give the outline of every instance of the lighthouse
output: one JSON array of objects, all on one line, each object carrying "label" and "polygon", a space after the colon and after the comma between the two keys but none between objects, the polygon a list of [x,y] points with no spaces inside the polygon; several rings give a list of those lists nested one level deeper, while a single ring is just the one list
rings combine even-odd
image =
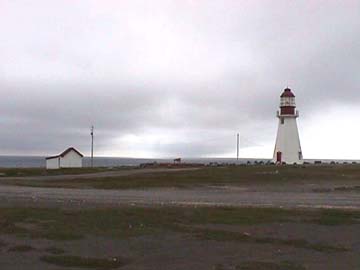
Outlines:
[{"label": "lighthouse", "polygon": [[277,117],[279,120],[278,129],[275,147],[274,151],[273,160],[276,164],[284,164],[282,163],[291,164],[302,164],[303,160],[302,153],[299,136],[297,125],[297,118],[299,117],[299,113],[296,109],[295,96],[290,88],[286,88],[283,92],[280,97],[280,109],[277,113]]}]

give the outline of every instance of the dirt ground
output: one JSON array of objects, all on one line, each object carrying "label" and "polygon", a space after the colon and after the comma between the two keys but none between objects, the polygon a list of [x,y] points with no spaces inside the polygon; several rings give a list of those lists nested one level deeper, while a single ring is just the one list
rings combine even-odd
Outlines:
[{"label": "dirt ground", "polygon": [[[77,269],[143,269],[238,270],[305,270],[360,269],[360,197],[357,177],[347,177],[346,179],[323,181],[286,182],[278,184],[253,183],[212,185],[210,184],[183,188],[175,187],[111,190],[88,188],[58,188],[0,185],[0,270]],[[114,209],[122,216],[96,215],[89,219],[87,211]],[[108,260],[123,260],[123,265],[100,266],[94,261],[86,261],[89,258]],[[56,238],[47,236],[48,232],[55,233],[59,230],[53,222],[64,222],[65,233]],[[138,233],[139,227],[143,226],[142,222],[154,229],[144,233]],[[49,256],[61,261],[60,265],[46,260]],[[279,215],[276,209],[289,209],[289,213]],[[115,232],[123,233],[124,229],[129,234],[125,237],[117,237]],[[143,213],[152,213],[155,208],[157,212],[148,220]],[[121,210],[129,208],[135,210],[123,215]],[[199,219],[195,213],[188,214],[186,208],[199,213]],[[34,213],[34,217],[23,217],[26,212]],[[215,216],[210,212],[222,206]],[[87,227],[89,222],[94,222],[94,229]],[[61,211],[59,218],[50,213]],[[68,235],[73,230],[75,235],[72,240]],[[77,231],[83,233],[82,237],[76,238]],[[80,260],[77,265],[68,261]],[[137,207],[146,207],[137,213]],[[136,228],[132,226],[137,226],[134,234],[129,233]],[[263,215],[256,214],[257,208]],[[251,207],[250,213],[245,207]],[[325,208],[338,210],[321,210]],[[43,213],[41,209],[49,209]],[[73,211],[71,215],[65,211]]]},{"label": "dirt ground", "polygon": [[126,204],[155,205],[190,205],[239,206],[237,207],[250,206],[295,207],[306,207],[317,208],[321,207],[334,208],[347,208],[360,209],[360,196],[358,192],[347,191],[327,192],[320,192],[308,191],[301,189],[295,190],[291,185],[288,190],[281,186],[282,190],[266,190],[263,186],[257,190],[253,187],[249,190],[245,188],[235,187],[201,187],[188,189],[174,188],[161,188],[137,190],[115,190],[81,189],[48,188],[1,186],[0,184],[0,202],[6,203],[9,202],[17,203],[18,202],[40,204],[76,205],[83,207],[94,205],[113,206]]},{"label": "dirt ground", "polygon": [[[252,225],[202,225],[198,228],[233,232],[261,239],[282,239],[290,242],[265,241],[257,243],[239,240],[213,240],[197,238],[190,234],[166,231],[149,235],[138,236],[127,239],[119,239],[89,235],[84,239],[66,241],[26,238],[10,235],[0,235],[0,241],[5,244],[0,251],[0,269],[9,270],[26,269],[30,270],[47,269],[80,269],[76,267],[61,267],[41,261],[41,257],[50,253],[46,251],[51,247],[55,247],[68,255],[84,257],[107,258],[121,257],[126,259],[126,264],[118,269],[130,270],[141,269],[153,270],[164,269],[170,270],[181,269],[207,270],[212,269],[260,269],[267,270],[278,269],[291,270],[302,269],[315,270],[360,269],[360,242],[359,238],[360,224],[330,226],[310,224],[280,223],[275,223]],[[344,247],[346,251],[339,250],[331,251],[316,250],[291,244],[292,238],[295,244],[298,240]],[[12,247],[23,245],[32,246],[30,251],[10,251]],[[81,269],[109,269],[105,268],[81,267]],[[250,264],[254,268],[245,268],[246,264]],[[282,266],[285,261],[287,265]]]}]

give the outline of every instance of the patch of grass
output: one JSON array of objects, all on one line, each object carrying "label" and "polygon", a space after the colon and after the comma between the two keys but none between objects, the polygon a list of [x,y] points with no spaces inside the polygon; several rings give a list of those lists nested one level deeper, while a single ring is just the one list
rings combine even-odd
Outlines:
[{"label": "patch of grass", "polygon": [[256,238],[256,242],[264,243],[268,243],[281,244],[290,246],[298,248],[303,248],[321,252],[344,252],[349,251],[349,249],[342,246],[336,245],[332,245],[325,243],[311,243],[303,239],[284,239],[268,238],[262,239]]},{"label": "patch of grass", "polygon": [[90,268],[103,269],[113,269],[118,268],[126,264],[124,259],[118,257],[110,258],[92,258],[88,257],[70,256],[43,256],[39,259],[42,261],[51,264],[64,267]]},{"label": "patch of grass", "polygon": [[7,219],[8,218],[3,218],[0,213],[1,222],[0,220],[0,233],[11,234],[27,232],[25,231],[27,230],[18,226],[13,222]]},{"label": "patch of grass", "polygon": [[332,226],[337,225],[343,225],[356,224],[360,223],[360,212],[358,211],[347,211],[334,209],[332,210],[322,210],[320,211],[318,216],[314,218],[313,222],[322,225]]},{"label": "patch of grass", "polygon": [[302,265],[287,261],[283,261],[278,263],[272,262],[252,261],[248,261],[250,262],[245,262],[240,265],[236,266],[235,270],[306,270],[306,268]]},{"label": "patch of grass", "polygon": [[94,173],[99,172],[119,170],[130,169],[130,167],[124,167],[112,167],[111,168],[105,167],[96,167],[90,168],[92,167],[74,168],[64,168],[53,170],[46,170],[46,168],[0,168],[0,177],[12,177],[35,176],[45,176],[58,175],[77,174]]},{"label": "patch of grass", "polygon": [[63,249],[55,247],[49,247],[44,250],[44,251],[51,254],[56,255],[63,254],[66,252]]},{"label": "patch of grass", "polygon": [[225,224],[248,225],[268,223],[277,222],[286,222],[291,220],[296,217],[301,213],[297,210],[287,210],[276,208],[254,208],[248,207],[249,208],[220,207],[217,208],[199,208],[193,209],[193,215],[188,217],[192,223],[204,223]]},{"label": "patch of grass", "polygon": [[343,252],[350,251],[350,249],[342,246],[336,245],[331,245],[324,243],[309,243],[308,246],[311,250],[312,249],[316,251],[325,252]]},{"label": "patch of grass", "polygon": [[242,233],[239,233],[221,230],[208,229],[190,228],[183,230],[192,234],[198,238],[205,240],[226,241],[232,241],[251,242],[255,242],[254,238],[249,236]]},{"label": "patch of grass", "polygon": [[[68,211],[60,209],[13,208],[4,208],[0,210],[0,219],[7,223],[4,230],[0,229],[0,233],[11,234],[15,234],[23,237],[38,238],[44,238],[54,240],[74,240],[83,238],[86,235],[96,235],[109,236],[119,238],[124,238],[146,234],[150,233],[166,224],[171,224],[172,215],[162,218],[160,209],[155,210],[149,209],[148,212],[145,208],[123,209],[100,209],[78,210]],[[33,223],[38,226],[29,226],[20,230],[14,229],[16,223]],[[175,215],[175,210],[170,211]]]},{"label": "patch of grass", "polygon": [[5,242],[1,240],[0,241],[0,250],[1,252],[2,248],[6,247],[8,244]]},{"label": "patch of grass", "polygon": [[[56,240],[66,240],[79,239],[83,237],[73,229],[74,225],[67,223],[65,215],[63,211],[55,209],[45,209],[23,208],[7,208],[5,209],[0,209],[0,220],[3,220],[0,224],[0,233],[10,234],[14,234],[25,237],[38,238],[44,238]],[[32,228],[28,227],[28,228],[17,226],[18,223],[22,223],[37,224]]]},{"label": "patch of grass", "polygon": [[[170,170],[166,172],[148,173],[132,175],[102,178],[95,178],[71,180],[58,180],[48,181],[44,180],[34,181],[17,180],[7,182],[8,184],[24,186],[49,187],[81,188],[112,189],[146,188],[157,187],[184,187],[202,185],[251,184],[255,183],[264,184],[280,185],[293,182],[299,183],[316,181],[317,182],[333,180],[356,179],[360,179],[360,165],[324,165],[322,166],[308,165],[306,166],[242,166],[216,167],[204,167],[198,170],[180,171],[175,172]],[[63,174],[57,170],[56,174]],[[64,171],[65,174],[70,171]]]},{"label": "patch of grass", "polygon": [[[79,239],[88,234],[95,235],[109,235],[113,237],[123,238],[151,233],[164,229],[175,229],[175,224],[221,223],[228,224],[256,224],[276,221],[285,219],[287,212],[282,210],[272,209],[267,210],[246,208],[242,209],[230,208],[184,208],[180,207],[170,208],[140,208],[102,209],[77,210],[69,211],[58,209],[13,208],[0,209],[0,220],[4,221],[0,225],[0,232],[16,234],[27,237],[53,239],[54,240],[74,240]],[[25,223],[36,224],[36,226],[30,226],[19,228],[15,225],[18,223]]]},{"label": "patch of grass", "polygon": [[115,238],[126,238],[166,231],[181,231],[183,227],[204,224],[252,225],[285,222],[292,223],[304,222],[327,225],[334,225],[359,223],[360,211],[322,210],[288,210],[272,208],[242,208],[220,207],[209,208],[205,207],[194,208],[188,207],[125,207],[120,208],[73,210],[34,208],[0,208],[0,234],[14,234],[25,237],[58,240],[74,240],[83,238],[87,235],[108,236]]},{"label": "patch of grass", "polygon": [[35,250],[35,248],[29,245],[19,245],[12,247],[8,249],[8,252],[27,252]]},{"label": "patch of grass", "polygon": [[308,249],[321,252],[341,252],[348,251],[348,249],[344,247],[340,246],[331,245],[323,243],[311,243],[303,239],[287,239],[269,238],[265,238],[246,235],[242,233],[233,232],[221,230],[203,229],[194,228],[187,230],[200,239],[220,241],[236,241],[253,243],[264,244],[276,244],[289,246],[297,248],[301,248]]},{"label": "patch of grass", "polygon": [[[38,236],[42,238],[46,238],[46,239],[59,241],[78,240],[84,238],[84,235],[79,233],[73,232],[66,229],[68,228],[65,228],[61,230],[57,229],[51,229],[43,233],[40,233]],[[31,236],[36,237],[36,233]]]},{"label": "patch of grass", "polygon": [[340,187],[335,187],[334,190],[337,191],[360,191],[360,186],[344,186]]},{"label": "patch of grass", "polygon": [[216,264],[213,269],[216,270],[225,270],[225,268],[223,264]]}]

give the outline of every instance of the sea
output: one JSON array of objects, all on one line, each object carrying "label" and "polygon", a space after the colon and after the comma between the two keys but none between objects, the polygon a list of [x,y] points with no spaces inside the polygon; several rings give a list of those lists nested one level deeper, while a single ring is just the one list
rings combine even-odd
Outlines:
[{"label": "sea", "polygon": [[[93,162],[94,167],[109,167],[132,166],[137,166],[143,163],[151,163],[156,162],[160,163],[173,162],[173,159],[161,159],[139,158],[108,157],[94,157]],[[43,156],[0,156],[0,168],[42,168],[46,166],[45,157]],[[200,163],[205,164],[216,163],[221,164],[225,163],[230,164],[246,164],[249,160],[252,164],[256,161],[261,161],[265,162],[270,159],[241,159],[237,160],[236,158],[183,158],[181,162],[192,163]],[[83,167],[90,167],[91,161],[90,157],[84,157],[83,162]]]}]

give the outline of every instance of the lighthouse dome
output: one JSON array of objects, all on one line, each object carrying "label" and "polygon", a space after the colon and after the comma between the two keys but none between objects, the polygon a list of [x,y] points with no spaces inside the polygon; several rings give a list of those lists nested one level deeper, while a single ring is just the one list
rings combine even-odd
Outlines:
[{"label": "lighthouse dome", "polygon": [[295,97],[295,96],[292,92],[290,88],[285,88],[283,92],[280,97]]}]

